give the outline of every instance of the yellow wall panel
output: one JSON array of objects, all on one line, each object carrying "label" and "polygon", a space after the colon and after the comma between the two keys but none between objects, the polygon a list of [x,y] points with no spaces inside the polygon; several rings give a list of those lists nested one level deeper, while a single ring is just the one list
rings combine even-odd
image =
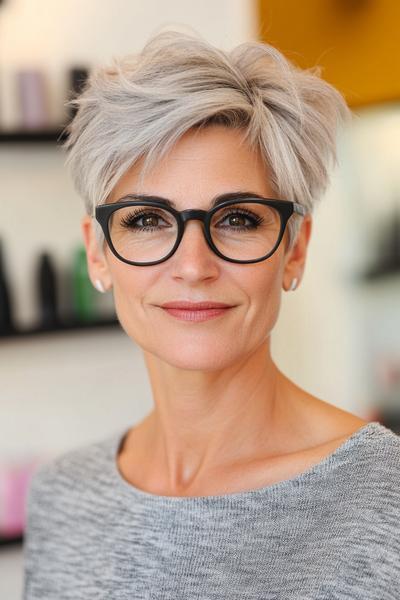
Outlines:
[{"label": "yellow wall panel", "polygon": [[322,67],[322,76],[341,91],[351,106],[356,106],[386,101],[400,100],[400,0],[258,0],[259,30],[259,38],[277,47],[293,62],[303,68],[318,65]]}]

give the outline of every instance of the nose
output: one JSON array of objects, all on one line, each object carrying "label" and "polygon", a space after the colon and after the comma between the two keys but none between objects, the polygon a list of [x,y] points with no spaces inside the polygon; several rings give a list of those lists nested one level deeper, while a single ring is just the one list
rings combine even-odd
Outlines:
[{"label": "nose", "polygon": [[186,256],[200,257],[205,254],[215,255],[209,246],[205,237],[203,223],[197,219],[192,219],[187,221],[186,221],[182,238],[176,253],[184,254]]},{"label": "nose", "polygon": [[173,262],[175,274],[185,278],[191,279],[202,278],[213,276],[217,273],[217,262],[219,258],[208,245],[207,241],[204,234],[203,225],[199,220],[195,219],[185,222],[185,229],[179,247],[171,258]]}]

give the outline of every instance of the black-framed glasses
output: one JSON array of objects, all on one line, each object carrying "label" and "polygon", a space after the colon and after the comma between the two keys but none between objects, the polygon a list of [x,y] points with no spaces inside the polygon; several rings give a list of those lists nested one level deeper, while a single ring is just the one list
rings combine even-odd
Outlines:
[{"label": "black-framed glasses", "polygon": [[307,211],[304,206],[293,201],[248,196],[244,198],[238,197],[220,202],[208,211],[199,209],[189,209],[178,211],[156,197],[146,196],[145,200],[132,194],[116,202],[103,204],[96,207],[95,216],[101,227],[110,249],[117,258],[126,263],[137,266],[148,266],[158,264],[170,258],[176,251],[183,236],[186,222],[192,219],[200,220],[203,225],[203,232],[209,248],[218,256],[227,261],[242,264],[259,262],[268,259],[277,249],[283,237],[288,220],[294,212],[304,217]]}]

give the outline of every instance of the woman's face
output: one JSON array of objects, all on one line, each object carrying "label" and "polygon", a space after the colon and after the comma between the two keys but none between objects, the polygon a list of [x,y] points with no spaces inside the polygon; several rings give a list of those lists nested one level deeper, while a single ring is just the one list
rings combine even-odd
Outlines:
[{"label": "woman's face", "polygon": [[[226,261],[214,254],[204,238],[201,221],[189,220],[178,250],[165,262],[150,266],[133,266],[118,260],[107,247],[103,258],[97,251],[90,217],[85,217],[82,225],[88,256],[88,268],[92,280],[101,279],[106,288],[113,287],[115,306],[120,323],[126,332],[143,350],[176,367],[194,370],[217,370],[231,365],[245,358],[266,341],[278,317],[282,286],[289,287],[292,277],[300,279],[304,264],[306,247],[310,233],[310,219],[304,220],[294,250],[285,255],[287,231],[277,251],[267,260],[252,264],[239,264]],[[193,208],[208,210],[212,197],[228,192],[249,191],[268,197],[277,197],[269,182],[269,176],[259,154],[241,141],[242,132],[215,125],[201,130],[191,130],[180,139],[169,153],[149,174],[140,189],[138,185],[138,169],[136,165],[120,179],[108,201],[116,201],[129,194],[142,192],[167,197],[175,203],[178,210]],[[176,300],[213,301],[223,302],[235,306],[220,316],[201,322],[179,320],[159,307],[163,303]]]}]

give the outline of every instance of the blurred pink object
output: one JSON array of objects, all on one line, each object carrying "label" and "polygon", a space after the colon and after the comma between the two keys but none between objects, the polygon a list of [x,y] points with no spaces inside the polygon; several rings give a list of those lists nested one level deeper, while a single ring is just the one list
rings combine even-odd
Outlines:
[{"label": "blurred pink object", "polygon": [[25,526],[26,513],[25,510],[28,489],[32,476],[42,461],[38,459],[34,459],[30,461],[13,464],[0,464],[0,537],[7,538],[15,537],[23,534]]},{"label": "blurred pink object", "polygon": [[21,127],[28,129],[37,129],[46,128],[49,124],[48,98],[47,98],[45,77],[43,72],[37,69],[31,69],[29,70],[22,70],[17,72],[17,77],[19,98],[19,102],[21,113]]}]

